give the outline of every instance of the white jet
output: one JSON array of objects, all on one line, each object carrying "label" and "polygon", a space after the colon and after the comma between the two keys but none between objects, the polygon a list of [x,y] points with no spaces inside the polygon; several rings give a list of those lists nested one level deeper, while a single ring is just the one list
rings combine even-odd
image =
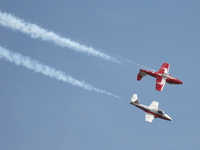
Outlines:
[{"label": "white jet", "polygon": [[154,101],[149,105],[151,106],[147,106],[140,104],[140,103],[138,99],[137,94],[134,94],[131,99],[130,105],[131,104],[145,111],[146,112],[145,117],[145,121],[152,123],[150,122],[152,122],[154,118],[159,118],[164,119],[170,121],[172,121],[172,119],[166,114],[162,110],[158,109],[159,103],[155,101]]}]

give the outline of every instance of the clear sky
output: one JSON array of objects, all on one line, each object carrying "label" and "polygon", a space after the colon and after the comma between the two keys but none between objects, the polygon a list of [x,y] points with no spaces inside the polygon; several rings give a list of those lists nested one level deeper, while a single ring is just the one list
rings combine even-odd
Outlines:
[{"label": "clear sky", "polygon": [[[110,95],[87,90],[33,71],[22,66],[18,66],[4,59],[0,59],[0,89],[1,93],[0,104],[0,150],[6,150],[79,150],[87,150],[91,149],[100,150],[107,150],[158,149],[167,150],[172,149],[193,150],[200,149],[199,137],[200,129],[199,108],[200,104],[199,95],[199,78],[200,36],[200,1],[196,0],[188,1],[181,0],[173,1],[148,1],[130,0],[124,1],[112,0],[108,1],[92,0],[65,0],[55,1],[51,0],[35,1],[28,1],[20,0],[16,1],[6,0],[0,0],[0,11],[14,16],[53,32],[62,37],[95,49],[121,61],[124,65],[107,60],[84,53],[76,52],[73,48],[61,47],[52,42],[34,38],[17,30],[0,26],[0,46],[14,52],[38,61],[44,64],[66,73],[74,78],[101,90],[107,91],[124,99],[122,100]],[[184,85],[170,85],[166,84],[162,92],[155,91],[155,78],[148,76],[139,81],[136,80],[137,74],[142,65],[155,70],[159,69],[163,62],[171,63],[170,74],[183,81]],[[131,97],[134,93],[138,94],[139,99],[142,104],[149,105],[153,100],[160,103],[159,108],[165,111],[174,121],[168,121],[157,119],[150,123],[144,121],[144,112],[129,104]],[[140,64],[129,63],[128,60]]]}]

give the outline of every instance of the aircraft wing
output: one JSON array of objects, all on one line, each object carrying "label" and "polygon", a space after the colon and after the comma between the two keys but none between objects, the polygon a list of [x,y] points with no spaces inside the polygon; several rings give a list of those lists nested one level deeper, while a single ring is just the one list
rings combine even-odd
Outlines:
[{"label": "aircraft wing", "polygon": [[149,113],[146,113],[145,116],[145,121],[150,122],[151,123],[155,117],[153,117],[155,116]]},{"label": "aircraft wing", "polygon": [[159,76],[157,76],[156,79],[156,90],[161,91],[162,91],[163,88],[166,82],[166,78]]},{"label": "aircraft wing", "polygon": [[150,107],[152,110],[153,108],[158,109],[159,103],[155,101],[154,101],[150,104],[149,108]]},{"label": "aircraft wing", "polygon": [[166,63],[163,63],[161,67],[158,71],[158,73],[162,73],[163,74],[164,73],[169,74],[170,64]]}]

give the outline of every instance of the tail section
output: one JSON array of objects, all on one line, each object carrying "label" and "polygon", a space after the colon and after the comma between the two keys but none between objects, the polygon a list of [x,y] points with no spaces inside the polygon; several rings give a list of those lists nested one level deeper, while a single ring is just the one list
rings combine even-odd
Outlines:
[{"label": "tail section", "polygon": [[137,94],[133,94],[133,96],[132,96],[130,104],[135,105],[136,104],[140,104],[140,102],[139,102]]},{"label": "tail section", "polygon": [[146,72],[144,72],[141,68],[137,76],[137,80],[139,81],[143,78],[142,77],[147,75]]}]

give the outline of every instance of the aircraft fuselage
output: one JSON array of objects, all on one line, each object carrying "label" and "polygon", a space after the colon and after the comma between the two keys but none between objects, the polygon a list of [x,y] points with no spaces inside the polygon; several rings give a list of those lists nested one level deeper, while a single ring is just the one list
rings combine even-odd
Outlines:
[{"label": "aircraft fuselage", "polygon": [[141,109],[147,113],[149,113],[155,116],[155,118],[160,118],[165,120],[172,121],[171,117],[170,117],[161,110],[157,109],[153,108],[155,109],[151,109],[150,107],[140,104],[137,104],[132,102],[129,104],[131,104]]},{"label": "aircraft fuselage", "polygon": [[[150,71],[145,70],[141,69],[139,70],[141,71],[145,74],[142,76],[147,75],[149,75],[155,78],[157,78],[159,76],[161,78],[166,78],[166,83],[171,84],[182,84],[184,83],[180,80],[171,76],[172,75],[168,74],[162,73],[164,74],[161,73]],[[137,80],[139,80],[138,78]]]}]

